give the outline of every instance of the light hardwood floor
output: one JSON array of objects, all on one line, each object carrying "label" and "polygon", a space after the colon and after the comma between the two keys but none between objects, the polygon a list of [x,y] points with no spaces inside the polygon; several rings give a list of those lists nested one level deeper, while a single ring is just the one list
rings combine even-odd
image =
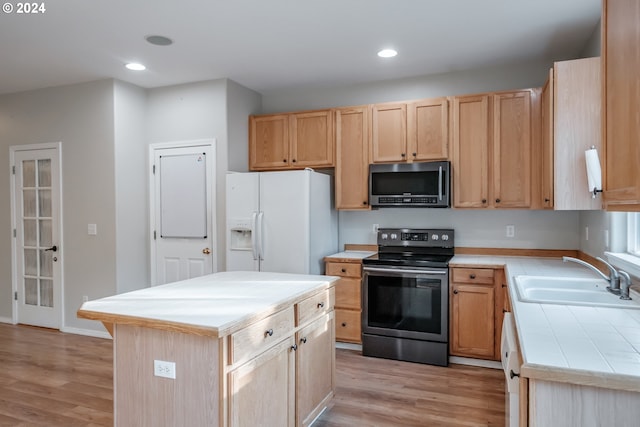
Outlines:
[{"label": "light hardwood floor", "polygon": [[[331,407],[315,422],[314,427],[352,426],[398,427],[403,426],[504,426],[504,380],[502,371],[453,364],[448,368],[363,357],[356,351],[337,349],[336,395]],[[63,333],[44,329],[0,324],[0,426],[109,426],[113,424],[112,403],[112,341]]]}]

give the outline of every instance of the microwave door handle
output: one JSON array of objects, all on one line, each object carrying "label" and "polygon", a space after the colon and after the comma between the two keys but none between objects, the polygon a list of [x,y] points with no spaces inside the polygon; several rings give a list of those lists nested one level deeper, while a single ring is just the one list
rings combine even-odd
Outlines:
[{"label": "microwave door handle", "polygon": [[442,184],[443,176],[442,178],[443,173],[442,166],[439,167],[438,184],[438,192],[439,200],[442,201],[443,197],[442,188]]}]

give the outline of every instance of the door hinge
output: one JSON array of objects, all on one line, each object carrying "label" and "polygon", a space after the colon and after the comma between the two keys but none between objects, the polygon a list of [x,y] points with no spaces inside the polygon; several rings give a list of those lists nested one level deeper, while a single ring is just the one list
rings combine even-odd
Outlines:
[{"label": "door hinge", "polygon": [[16,238],[17,236],[17,232],[15,228],[13,230],[13,237]]},{"label": "door hinge", "polygon": [[155,174],[156,168],[155,163],[152,167],[152,174],[156,175]]},{"label": "door hinge", "polygon": [[156,240],[156,232],[154,229],[153,236],[154,240]]},{"label": "door hinge", "polygon": [[18,299],[18,293],[16,290],[14,293],[14,300],[17,301]]}]

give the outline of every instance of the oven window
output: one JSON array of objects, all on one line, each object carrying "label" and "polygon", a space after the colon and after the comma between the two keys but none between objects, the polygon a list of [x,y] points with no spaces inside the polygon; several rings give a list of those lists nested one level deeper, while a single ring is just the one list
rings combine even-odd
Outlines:
[{"label": "oven window", "polygon": [[401,277],[387,277],[368,275],[368,312],[367,317],[369,326],[382,328],[438,334],[442,334],[442,283],[440,279]]}]

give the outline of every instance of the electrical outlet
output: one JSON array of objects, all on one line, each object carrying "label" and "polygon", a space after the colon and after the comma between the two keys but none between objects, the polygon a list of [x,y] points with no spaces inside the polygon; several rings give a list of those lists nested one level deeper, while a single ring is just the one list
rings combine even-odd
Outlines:
[{"label": "electrical outlet", "polygon": [[515,226],[513,225],[507,225],[506,228],[506,237],[511,238],[513,238],[515,234]]},{"label": "electrical outlet", "polygon": [[171,362],[158,360],[154,360],[154,375],[160,377],[172,379],[176,379],[176,373],[175,362]]},{"label": "electrical outlet", "polygon": [[88,296],[84,295],[83,297],[82,295],[82,301],[84,302],[88,302],[89,299]]},{"label": "electrical outlet", "polygon": [[373,233],[377,233],[376,234],[378,233],[379,225],[380,224],[373,224]]}]

